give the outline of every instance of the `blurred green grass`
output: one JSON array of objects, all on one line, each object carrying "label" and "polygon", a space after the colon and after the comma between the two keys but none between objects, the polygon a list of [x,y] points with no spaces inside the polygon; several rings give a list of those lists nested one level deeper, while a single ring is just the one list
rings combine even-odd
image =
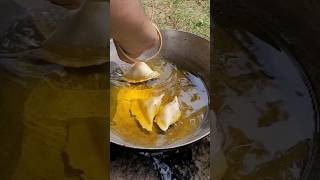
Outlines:
[{"label": "blurred green grass", "polygon": [[146,12],[153,22],[155,22],[159,27],[163,28],[167,28],[180,30],[190,32],[203,37],[209,40],[210,34],[210,0],[141,0]]}]

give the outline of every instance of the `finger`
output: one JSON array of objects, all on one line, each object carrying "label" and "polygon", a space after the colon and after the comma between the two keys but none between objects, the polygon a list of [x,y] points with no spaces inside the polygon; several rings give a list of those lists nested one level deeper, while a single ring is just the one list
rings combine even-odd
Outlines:
[{"label": "finger", "polygon": [[124,52],[119,49],[121,48],[119,44],[115,39],[114,42],[118,55],[121,60],[126,62],[130,64],[133,64],[137,62],[138,61],[133,61],[132,59],[128,59],[123,53]]}]

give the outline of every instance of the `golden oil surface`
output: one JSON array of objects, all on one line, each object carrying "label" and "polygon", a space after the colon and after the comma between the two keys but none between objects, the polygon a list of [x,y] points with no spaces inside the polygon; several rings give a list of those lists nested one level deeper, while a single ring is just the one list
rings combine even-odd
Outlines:
[{"label": "golden oil surface", "polygon": [[[152,147],[170,144],[193,133],[198,128],[200,123],[204,117],[207,109],[208,101],[208,96],[206,88],[202,80],[195,75],[179,68],[173,64],[161,58],[147,62],[147,64],[154,70],[160,72],[161,76],[157,79],[142,83],[136,84],[131,84],[120,81],[121,77],[114,77],[117,71],[120,75],[120,67],[114,72],[112,74],[110,102],[111,108],[110,113],[111,126],[111,131],[119,136],[124,140],[133,144],[148,147]],[[158,96],[163,93],[165,93],[161,105],[169,103],[176,95],[179,99],[180,107],[182,114],[179,120],[174,124],[165,132],[161,131],[159,127],[154,123],[152,132],[149,132],[143,129],[130,111],[131,100],[150,98],[149,97]]]}]

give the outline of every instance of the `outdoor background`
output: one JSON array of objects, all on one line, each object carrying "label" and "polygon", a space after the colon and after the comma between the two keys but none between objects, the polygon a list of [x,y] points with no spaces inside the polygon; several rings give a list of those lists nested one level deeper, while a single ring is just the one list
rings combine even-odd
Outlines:
[{"label": "outdoor background", "polygon": [[142,0],[143,5],[148,15],[160,28],[164,28],[175,29],[190,32],[205,38],[209,40],[210,38],[210,0]]}]

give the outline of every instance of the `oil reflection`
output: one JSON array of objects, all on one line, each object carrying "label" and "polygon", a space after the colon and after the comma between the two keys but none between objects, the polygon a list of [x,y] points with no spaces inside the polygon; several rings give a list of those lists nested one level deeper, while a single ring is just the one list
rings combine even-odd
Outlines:
[{"label": "oil reflection", "polygon": [[230,27],[226,28],[218,27],[216,31],[216,46],[214,52],[214,81],[213,85],[214,93],[214,108],[217,113],[218,121],[225,139],[221,144],[222,151],[216,155],[217,162],[216,166],[220,173],[218,179],[259,179],[263,178],[278,179],[299,179],[308,158],[314,129],[314,110],[309,88],[306,84],[305,78],[293,57],[274,41],[264,41],[251,33]]},{"label": "oil reflection", "polygon": [[[1,134],[0,139],[1,146],[0,151],[0,157],[1,179],[59,179],[63,180],[72,179],[104,179],[107,175],[107,150],[105,138],[100,137],[106,137],[107,92],[106,66],[105,65],[79,69],[67,68],[57,65],[47,63],[34,57],[31,49],[39,46],[42,38],[31,22],[23,18],[1,37],[0,71],[1,91],[0,89],[1,113],[0,130]],[[23,50],[28,50],[21,53],[15,53]]]}]

